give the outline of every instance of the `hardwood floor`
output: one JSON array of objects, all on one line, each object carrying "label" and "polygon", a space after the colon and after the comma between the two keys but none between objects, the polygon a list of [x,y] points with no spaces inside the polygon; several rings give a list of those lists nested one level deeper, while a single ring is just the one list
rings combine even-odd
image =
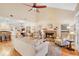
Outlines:
[{"label": "hardwood floor", "polygon": [[58,46],[51,42],[50,42],[48,55],[51,56],[79,56],[79,52],[75,50],[76,51],[71,51],[65,48],[58,47]]},{"label": "hardwood floor", "polygon": [[[79,56],[79,52],[77,51],[70,51],[64,48],[61,48],[57,46],[52,42],[50,42],[48,51],[48,55],[46,56]],[[21,56],[14,48],[11,42],[12,41],[2,41],[4,42],[0,42],[0,56]]]},{"label": "hardwood floor", "polygon": [[61,51],[61,55],[64,56],[79,56],[79,52],[75,50],[76,51],[71,51],[64,48],[62,48]]},{"label": "hardwood floor", "polygon": [[4,42],[0,42],[0,56],[21,56],[14,48],[11,42],[12,41],[2,41]]},{"label": "hardwood floor", "polygon": [[13,51],[10,52],[10,56],[22,56],[22,55],[18,53],[14,48]]}]

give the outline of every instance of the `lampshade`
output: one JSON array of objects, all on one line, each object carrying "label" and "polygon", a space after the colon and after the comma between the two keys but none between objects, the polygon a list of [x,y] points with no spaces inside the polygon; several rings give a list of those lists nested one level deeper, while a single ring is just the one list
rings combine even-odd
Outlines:
[{"label": "lampshade", "polygon": [[71,35],[74,35],[76,33],[74,32],[70,32]]}]

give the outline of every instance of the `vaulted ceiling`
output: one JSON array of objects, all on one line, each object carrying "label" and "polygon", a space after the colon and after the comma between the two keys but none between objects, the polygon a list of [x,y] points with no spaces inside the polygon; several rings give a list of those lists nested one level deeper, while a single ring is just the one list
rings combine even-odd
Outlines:
[{"label": "vaulted ceiling", "polygon": [[[0,16],[2,16],[2,17],[10,17],[10,15],[13,15],[13,18],[16,18],[17,19],[18,18],[18,19],[26,19],[27,20],[28,19],[28,20],[33,20],[33,19],[36,19],[36,16],[38,21],[38,17],[40,19],[42,18],[43,19],[44,18],[44,19],[47,19],[47,18],[44,18],[45,16],[48,17],[49,19],[59,19],[60,15],[61,15],[61,17],[63,17],[64,19],[67,18],[67,16],[72,18],[74,13],[73,11],[74,11],[77,4],[74,3],[48,3],[46,4],[46,3],[43,3],[41,4],[41,3],[36,4],[38,5],[40,4],[40,5],[43,5],[44,4],[44,5],[47,5],[47,8],[44,8],[44,9],[39,9],[40,10],[40,13],[36,13],[32,11],[30,12],[27,11],[32,8],[21,3],[19,3],[17,4],[17,3],[13,3],[13,4],[11,3],[9,4],[9,3],[7,3],[5,4],[5,3],[0,4]],[[29,5],[33,5],[33,3],[25,3]],[[43,15],[42,17],[41,15]],[[39,15],[37,16],[37,15]],[[41,18],[40,18],[41,17]],[[43,18],[42,18],[43,17]]]},{"label": "vaulted ceiling", "polygon": [[46,4],[48,7],[57,8],[64,9],[74,11],[77,5],[76,3],[48,3]]},{"label": "vaulted ceiling", "polygon": [[[46,5],[47,7],[56,8],[68,10],[74,11],[77,5],[77,3],[37,3],[37,5]],[[32,7],[33,3],[26,3],[27,5],[31,5]]]}]

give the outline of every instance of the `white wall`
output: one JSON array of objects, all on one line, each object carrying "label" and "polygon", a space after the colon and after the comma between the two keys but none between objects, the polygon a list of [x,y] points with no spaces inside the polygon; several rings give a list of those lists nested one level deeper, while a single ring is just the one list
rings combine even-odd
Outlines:
[{"label": "white wall", "polygon": [[[38,24],[45,25],[51,23],[54,25],[52,26],[58,26],[60,31],[60,25],[63,24],[73,24],[74,22],[74,16],[75,12],[62,9],[52,8],[48,8],[50,7],[39,9],[41,11],[39,13],[33,12],[35,11],[28,12],[29,8],[30,10],[31,8],[22,4],[0,4],[0,16],[9,18],[16,19],[16,20],[20,19],[23,20],[21,19],[25,20],[29,20],[32,22],[26,24],[28,24],[29,25],[33,23],[35,23],[37,26],[37,24],[40,25]],[[14,16],[15,17],[10,17],[10,14],[13,14]]]}]

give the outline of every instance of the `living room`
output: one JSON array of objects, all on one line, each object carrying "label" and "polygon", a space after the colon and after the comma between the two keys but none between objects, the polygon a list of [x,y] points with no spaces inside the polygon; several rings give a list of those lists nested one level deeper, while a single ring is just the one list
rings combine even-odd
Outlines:
[{"label": "living room", "polygon": [[3,56],[73,56],[71,55],[76,56],[78,56],[79,54],[79,47],[78,44],[79,46],[78,34],[79,36],[78,31],[79,31],[78,28],[79,25],[78,24],[79,8],[78,10],[79,4],[77,3],[3,3],[1,4],[0,5],[0,55]]}]

